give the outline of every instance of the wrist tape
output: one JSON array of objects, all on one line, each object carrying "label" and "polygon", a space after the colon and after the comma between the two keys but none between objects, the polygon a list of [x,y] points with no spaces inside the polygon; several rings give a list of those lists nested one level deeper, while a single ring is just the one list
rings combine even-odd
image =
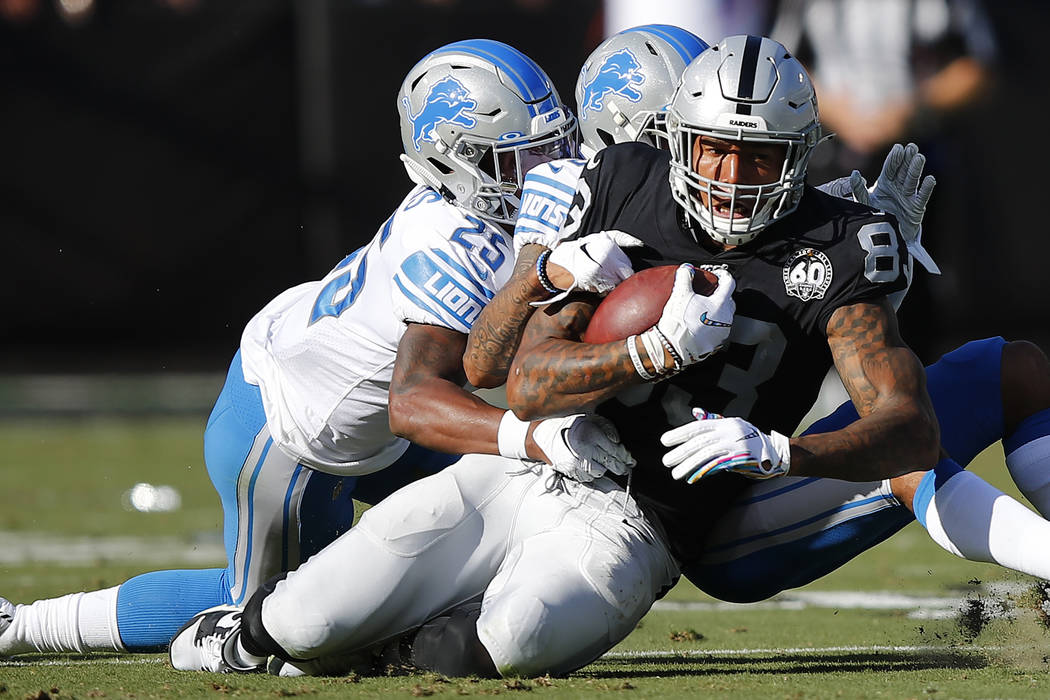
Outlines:
[{"label": "wrist tape", "polygon": [[504,457],[515,459],[529,459],[526,448],[526,439],[531,422],[519,420],[511,411],[507,409],[502,418],[499,426],[497,438],[499,454]]}]

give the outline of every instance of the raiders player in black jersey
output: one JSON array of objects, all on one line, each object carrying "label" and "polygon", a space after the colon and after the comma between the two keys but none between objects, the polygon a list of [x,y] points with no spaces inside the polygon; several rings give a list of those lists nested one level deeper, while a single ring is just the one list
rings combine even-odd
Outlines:
[{"label": "raiders player in black jersey", "polygon": [[[742,471],[770,473],[790,463],[791,474],[866,481],[933,467],[938,456],[937,425],[925,390],[922,365],[900,338],[888,295],[905,287],[908,255],[893,218],[804,186],[806,162],[821,136],[814,93],[802,67],[775,42],[757,37],[738,37],[706,52],[688,67],[667,115],[672,154],[640,144],[613,145],[600,153],[584,169],[568,225],[581,234],[604,230],[627,231],[643,241],[644,247],[628,250],[636,269],[670,263],[725,265],[736,279],[736,314],[726,350],[685,369],[671,351],[655,357],[632,336],[642,367],[636,368],[624,343],[589,345],[578,342],[597,300],[575,297],[531,317],[508,379],[508,399],[519,418],[579,411],[581,395],[616,424],[638,462],[631,485],[637,497],[662,524],[679,560],[689,560],[702,543],[696,538],[747,481],[728,472],[706,476],[704,488],[685,488],[660,461],[666,451],[659,438],[672,427],[692,424],[691,407],[738,418],[718,440],[743,439],[754,425],[756,435],[738,445],[772,458],[768,467],[743,466]],[[823,378],[833,361],[863,418],[844,430],[786,441],[816,397]],[[710,436],[700,434],[675,450],[689,477],[710,463]],[[663,381],[642,381],[647,374]]]}]

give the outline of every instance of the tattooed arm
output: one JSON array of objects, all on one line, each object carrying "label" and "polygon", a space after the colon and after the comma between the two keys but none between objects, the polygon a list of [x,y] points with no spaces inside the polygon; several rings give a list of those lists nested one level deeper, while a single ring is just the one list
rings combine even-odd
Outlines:
[{"label": "tattooed arm", "polygon": [[[474,386],[486,388],[503,384],[513,356],[519,344],[525,324],[534,312],[531,302],[560,300],[571,290],[605,294],[633,273],[630,261],[618,246],[641,244],[636,238],[620,231],[603,231],[566,242],[561,242],[552,252],[540,245],[530,244],[524,246],[519,253],[511,279],[497,293],[473,325],[462,362],[468,378]],[[538,265],[544,269],[542,282]]]},{"label": "tattooed arm", "polygon": [[[507,379],[508,404],[519,418],[528,419],[587,411],[629,386],[644,383],[633,365],[624,341],[596,344],[581,343],[579,339],[588,323],[598,302],[594,295],[574,295],[566,301],[540,309],[529,320]],[[654,371],[643,350],[642,360],[648,370]],[[668,357],[664,357],[668,367],[673,361]]]},{"label": "tattooed arm", "polygon": [[835,311],[828,323],[827,336],[837,370],[861,418],[845,428],[830,433],[806,435],[791,440],[791,475],[832,477],[854,481],[876,480],[934,467],[939,455],[939,426],[925,386],[925,372],[919,360],[900,338],[895,313],[887,300],[872,303],[861,303],[843,307]]},{"label": "tattooed arm", "polygon": [[[504,411],[489,404],[463,388],[464,375],[460,358],[467,339],[463,334],[443,327],[411,323],[399,344],[389,395],[390,428],[393,433],[434,450],[455,454],[477,453],[498,455],[497,433]],[[531,429],[526,444],[530,458],[547,461],[532,439]]]},{"label": "tattooed arm", "polygon": [[524,245],[517,257],[513,274],[506,284],[501,288],[482,312],[471,328],[463,358],[463,367],[469,382],[477,388],[490,388],[502,385],[506,380],[512,359],[519,345],[525,325],[535,308],[529,303],[548,299],[551,293],[541,285],[536,272],[536,259],[546,247],[535,244]]}]

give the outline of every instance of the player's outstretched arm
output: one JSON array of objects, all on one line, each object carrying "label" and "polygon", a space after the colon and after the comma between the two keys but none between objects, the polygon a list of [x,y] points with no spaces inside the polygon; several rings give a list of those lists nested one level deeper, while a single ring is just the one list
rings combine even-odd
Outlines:
[{"label": "player's outstretched arm", "polygon": [[925,386],[925,374],[921,363],[900,337],[894,312],[887,299],[875,302],[854,304],[837,309],[828,322],[827,335],[836,368],[860,416],[859,420],[841,430],[793,438],[791,442],[791,474],[797,476],[817,476],[859,481],[875,480],[932,468],[939,457],[939,426]]},{"label": "player's outstretched arm", "polygon": [[588,481],[602,475],[607,470],[622,475],[635,461],[620,442],[614,427],[601,417],[576,415],[550,420],[527,422],[518,420],[509,412],[491,405],[462,388],[464,376],[460,360],[466,341],[466,335],[440,326],[410,323],[399,345],[390,390],[390,425],[392,432],[424,447],[453,454],[481,453],[547,462],[556,470],[579,481]]}]

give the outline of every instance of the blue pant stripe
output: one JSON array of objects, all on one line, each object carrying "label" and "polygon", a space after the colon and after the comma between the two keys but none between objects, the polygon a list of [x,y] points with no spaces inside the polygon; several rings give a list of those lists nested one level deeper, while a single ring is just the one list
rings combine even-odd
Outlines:
[{"label": "blue pant stripe", "polygon": [[297,464],[289,481],[283,504],[282,527],[282,571],[288,571],[296,565],[290,565],[288,560],[290,531],[289,526],[292,509],[291,503],[295,487],[302,472],[303,468],[301,464]]},{"label": "blue pant stripe", "polygon": [[805,478],[788,486],[747,499],[742,499],[734,503],[732,507],[741,507],[760,502],[803,487],[818,480],[814,477],[812,478]]},{"label": "blue pant stripe", "polygon": [[880,495],[845,504],[839,508],[834,508],[784,527],[748,537],[729,542],[719,546],[711,548],[707,551],[713,552],[722,551],[763,539],[769,538],[798,529],[838,513],[847,511],[881,501],[892,503],[886,496]]}]

